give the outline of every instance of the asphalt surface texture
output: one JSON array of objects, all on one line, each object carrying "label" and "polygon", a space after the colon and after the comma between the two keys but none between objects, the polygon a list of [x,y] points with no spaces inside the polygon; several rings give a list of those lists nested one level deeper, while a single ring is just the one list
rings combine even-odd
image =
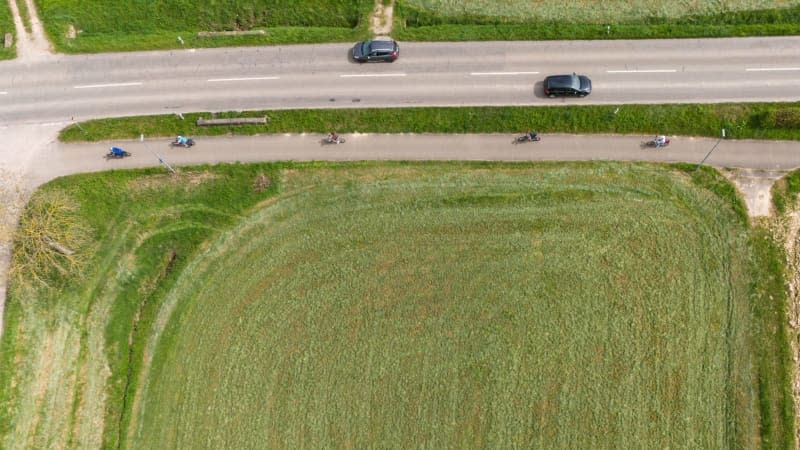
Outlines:
[{"label": "asphalt surface texture", "polygon": [[[400,43],[400,58],[394,63],[359,64],[352,61],[349,43],[309,45],[184,50],[76,55],[38,53],[39,57],[0,62],[0,122],[8,124],[55,122],[114,116],[183,112],[255,109],[494,105],[532,105],[770,101],[794,101],[800,96],[800,37],[650,40]],[[591,77],[594,92],[586,98],[548,98],[542,91],[542,81],[547,75],[577,73]]]}]

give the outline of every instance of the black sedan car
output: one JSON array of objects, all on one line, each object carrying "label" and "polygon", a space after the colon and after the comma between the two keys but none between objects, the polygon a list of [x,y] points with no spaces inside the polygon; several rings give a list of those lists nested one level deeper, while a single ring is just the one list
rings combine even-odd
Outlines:
[{"label": "black sedan car", "polygon": [[583,97],[590,94],[592,90],[591,80],[586,76],[574,74],[568,75],[560,75],[548,76],[544,81],[544,93],[550,97],[563,96],[574,96]]},{"label": "black sedan car", "polygon": [[390,40],[371,40],[357,43],[353,48],[353,57],[356,62],[392,62],[398,58],[399,54],[399,47],[396,41]]}]

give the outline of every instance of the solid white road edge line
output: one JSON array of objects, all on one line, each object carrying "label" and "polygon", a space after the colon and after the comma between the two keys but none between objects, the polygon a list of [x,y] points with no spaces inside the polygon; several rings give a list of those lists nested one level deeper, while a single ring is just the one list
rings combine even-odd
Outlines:
[{"label": "solid white road edge line", "polygon": [[85,85],[77,85],[73,87],[76,89],[102,88],[109,87],[119,87],[134,86],[138,86],[144,84],[141,82],[133,82],[129,83],[119,83],[107,84]]},{"label": "solid white road edge line", "polygon": [[675,69],[653,69],[651,70],[611,70],[605,71],[608,73],[673,73],[678,71]]},{"label": "solid white road edge line", "polygon": [[472,76],[492,76],[513,75],[521,75],[538,74],[541,72],[473,72],[469,74]]},{"label": "solid white road edge line", "polygon": [[800,71],[800,67],[788,67],[784,68],[747,68],[744,70],[749,71]]},{"label": "solid white road edge line", "polygon": [[264,77],[257,77],[235,78],[226,78],[212,79],[208,79],[207,82],[225,82],[246,81],[269,80],[275,80],[280,78],[276,76],[266,76]]},{"label": "solid white road edge line", "polygon": [[407,75],[404,73],[387,73],[383,74],[340,74],[340,77],[344,78],[361,77],[403,77]]}]

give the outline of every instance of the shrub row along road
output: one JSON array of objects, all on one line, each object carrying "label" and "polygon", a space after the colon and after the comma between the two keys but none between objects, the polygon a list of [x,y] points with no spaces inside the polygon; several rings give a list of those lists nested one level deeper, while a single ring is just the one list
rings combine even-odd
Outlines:
[{"label": "shrub row along road", "polygon": [[[349,44],[184,50],[179,51],[69,56],[54,55],[46,59],[0,62],[0,119],[4,124],[58,121],[124,115],[211,110],[458,105],[550,105],[564,103],[637,103],[771,101],[797,100],[800,95],[800,37],[688,40],[423,43],[401,43],[401,56],[395,63],[358,65],[349,60]],[[585,99],[549,99],[544,96],[540,82],[547,74],[576,72],[590,76],[594,83],[594,93]]]}]

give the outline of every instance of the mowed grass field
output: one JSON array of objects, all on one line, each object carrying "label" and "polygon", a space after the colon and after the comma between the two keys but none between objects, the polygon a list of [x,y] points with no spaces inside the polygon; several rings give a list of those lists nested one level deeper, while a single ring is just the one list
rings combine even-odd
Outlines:
[{"label": "mowed grass field", "polygon": [[128,438],[132,448],[721,448],[758,446],[759,415],[752,368],[755,363],[750,302],[751,269],[747,232],[739,217],[719,197],[696,187],[686,175],[645,164],[590,164],[482,167],[450,165],[345,167],[288,173],[282,195],[215,241],[187,267],[167,297],[146,354],[155,355],[143,365],[150,368],[134,408]]},{"label": "mowed grass field", "polygon": [[[715,170],[681,166],[626,163],[330,163],[314,162],[189,167],[170,177],[161,168],[86,174],[56,179],[35,193],[19,224],[0,353],[0,448],[405,448],[414,447],[511,448],[793,448],[792,411],[781,252],[762,227],[749,228],[733,188]],[[52,252],[42,235],[76,252],[70,257],[54,256],[57,266],[42,264]]]}]

